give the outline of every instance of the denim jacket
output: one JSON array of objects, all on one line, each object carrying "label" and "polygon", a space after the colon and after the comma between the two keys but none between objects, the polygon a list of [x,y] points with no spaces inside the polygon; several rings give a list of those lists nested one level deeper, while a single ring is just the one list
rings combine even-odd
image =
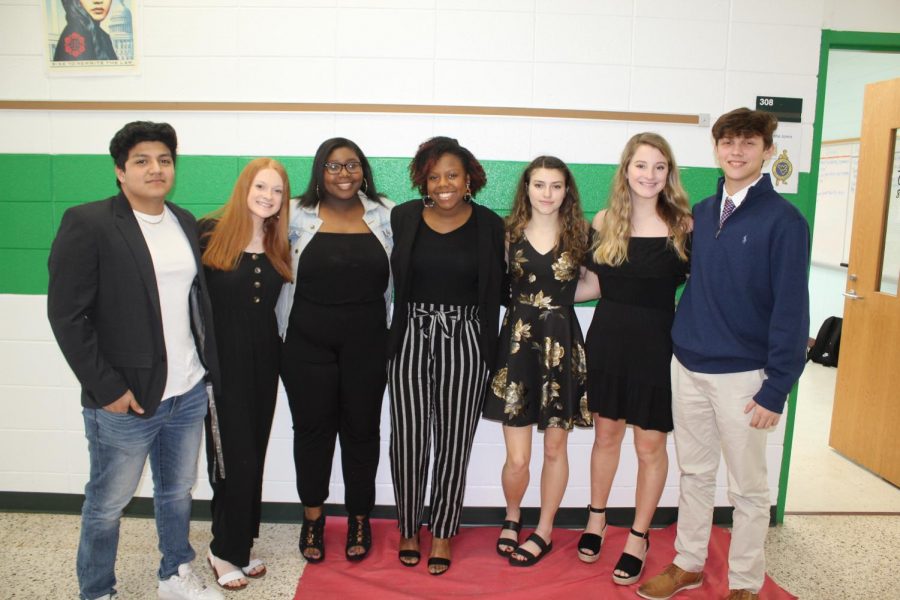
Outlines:
[{"label": "denim jacket", "polygon": [[[280,293],[275,310],[278,323],[279,335],[285,340],[294,298],[300,256],[312,238],[319,230],[323,222],[318,216],[319,206],[311,207],[301,207],[298,200],[291,200],[288,235],[291,248],[292,266],[292,281],[284,284]],[[390,213],[394,205],[389,199],[381,198],[384,204],[371,200],[361,190],[358,195],[365,209],[363,220],[382,245],[389,261],[393,246],[393,239],[390,221]],[[389,324],[389,319],[393,285],[392,273],[384,293],[386,308],[386,324]]]}]

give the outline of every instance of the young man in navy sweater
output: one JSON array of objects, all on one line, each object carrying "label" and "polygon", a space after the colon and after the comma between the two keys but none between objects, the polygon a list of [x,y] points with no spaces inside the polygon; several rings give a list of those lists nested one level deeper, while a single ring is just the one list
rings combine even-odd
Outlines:
[{"label": "young man in navy sweater", "polygon": [[770,518],[770,496],[767,481],[766,456],[767,434],[778,424],[788,394],[804,368],[809,326],[807,275],[810,245],[808,224],[800,212],[774,190],[768,174],[760,174],[764,164],[774,154],[773,134],[778,122],[773,115],[743,108],[722,115],[711,128],[718,162],[724,174],[716,194],[695,205],[691,275],[676,312],[672,333],[674,355],[672,365],[674,437],[681,476],[675,560],[659,575],[646,581],[637,592],[642,598],[661,600],[702,585],[713,511],[719,456],[724,453],[728,474],[728,496],[734,507],[732,540],[729,555],[729,600],[756,599],[765,577],[764,543]]}]

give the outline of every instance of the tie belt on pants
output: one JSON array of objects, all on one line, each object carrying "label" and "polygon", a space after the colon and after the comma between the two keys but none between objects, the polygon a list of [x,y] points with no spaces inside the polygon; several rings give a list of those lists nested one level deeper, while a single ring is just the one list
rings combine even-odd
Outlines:
[{"label": "tie belt on pants", "polygon": [[461,323],[468,321],[478,321],[478,307],[474,305],[454,305],[419,303],[409,303],[409,310],[410,318],[425,338],[435,341],[438,334],[448,339],[454,337]]}]

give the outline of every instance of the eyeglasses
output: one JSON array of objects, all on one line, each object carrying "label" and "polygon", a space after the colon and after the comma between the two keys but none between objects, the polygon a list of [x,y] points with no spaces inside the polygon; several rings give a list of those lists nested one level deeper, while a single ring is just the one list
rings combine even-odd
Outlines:
[{"label": "eyeglasses", "polygon": [[361,163],[356,161],[350,161],[346,163],[332,162],[325,162],[324,166],[327,172],[331,174],[336,175],[340,173],[342,169],[346,169],[348,174],[355,174],[361,170]]}]

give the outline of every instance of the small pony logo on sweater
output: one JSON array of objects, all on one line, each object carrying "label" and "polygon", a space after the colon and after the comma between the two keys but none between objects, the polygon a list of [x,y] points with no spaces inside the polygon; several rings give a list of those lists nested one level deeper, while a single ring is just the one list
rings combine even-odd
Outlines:
[{"label": "small pony logo on sweater", "polygon": [[747,235],[745,234],[742,239],[742,244],[746,244],[747,242]]}]

